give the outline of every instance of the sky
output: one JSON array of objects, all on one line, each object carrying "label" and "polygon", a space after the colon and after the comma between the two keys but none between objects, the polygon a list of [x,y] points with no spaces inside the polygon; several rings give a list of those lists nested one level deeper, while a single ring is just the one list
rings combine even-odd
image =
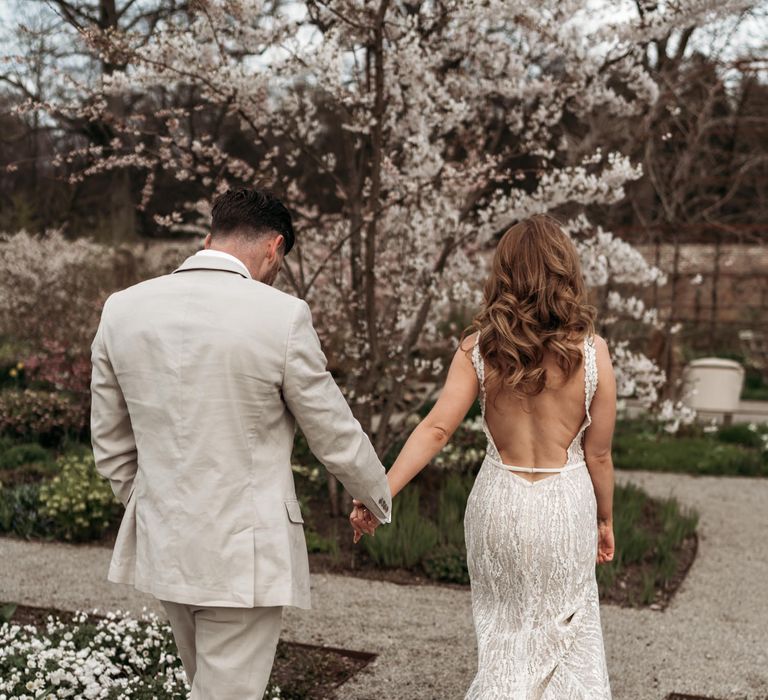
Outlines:
[{"label": "sky", "polygon": [[[726,60],[732,59],[749,52],[753,54],[762,52],[768,59],[768,0],[760,0],[759,5],[758,16],[744,21],[734,32],[732,27],[720,26],[716,32],[696,32],[693,47],[705,53],[721,52]],[[0,55],[16,53],[13,28],[20,16],[28,15],[29,11],[40,7],[41,3],[30,0],[0,0],[0,39],[3,44]],[[635,16],[634,0],[584,0],[584,13],[585,21],[596,26],[609,21],[614,22]],[[142,0],[151,4],[152,0]]]}]

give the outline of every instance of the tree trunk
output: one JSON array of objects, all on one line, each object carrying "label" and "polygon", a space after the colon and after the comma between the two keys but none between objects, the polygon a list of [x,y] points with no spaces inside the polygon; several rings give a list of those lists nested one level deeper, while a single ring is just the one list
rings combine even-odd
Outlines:
[{"label": "tree trunk", "polygon": [[718,230],[715,234],[715,247],[713,259],[712,279],[711,288],[710,326],[709,339],[709,349],[710,353],[716,352],[717,341],[716,337],[718,308],[718,288],[720,281],[720,271],[722,252],[722,244],[720,232]]},{"label": "tree trunk", "polygon": [[110,179],[109,216],[110,235],[111,243],[116,245],[137,240],[136,205],[133,198],[130,173],[127,169],[113,171]]}]

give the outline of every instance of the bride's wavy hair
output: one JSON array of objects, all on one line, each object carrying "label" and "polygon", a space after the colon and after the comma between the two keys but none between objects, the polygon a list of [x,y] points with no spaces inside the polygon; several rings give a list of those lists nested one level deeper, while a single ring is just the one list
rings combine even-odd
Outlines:
[{"label": "bride's wavy hair", "polygon": [[499,389],[505,388],[518,396],[536,396],[547,387],[547,371],[541,366],[546,351],[552,352],[566,382],[582,364],[581,342],[585,336],[594,332],[595,309],[587,303],[587,294],[576,247],[554,218],[538,214],[513,226],[499,240],[484,292],[485,300],[484,307],[474,320],[471,331],[479,331],[480,352],[486,363],[488,385]]}]

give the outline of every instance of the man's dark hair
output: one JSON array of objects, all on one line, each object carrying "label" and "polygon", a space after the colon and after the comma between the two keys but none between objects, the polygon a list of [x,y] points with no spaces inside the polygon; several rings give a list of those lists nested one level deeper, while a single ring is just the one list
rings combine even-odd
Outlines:
[{"label": "man's dark hair", "polygon": [[214,200],[212,208],[212,235],[224,235],[237,232],[258,236],[273,232],[284,235],[284,254],[288,253],[294,245],[295,237],[290,212],[277,197],[266,191],[244,188],[226,191]]}]

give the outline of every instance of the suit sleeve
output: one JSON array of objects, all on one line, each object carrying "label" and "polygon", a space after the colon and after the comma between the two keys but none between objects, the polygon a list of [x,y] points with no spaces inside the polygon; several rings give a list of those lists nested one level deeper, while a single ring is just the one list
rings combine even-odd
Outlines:
[{"label": "suit sleeve", "polygon": [[332,474],[338,478],[350,494],[364,503],[381,522],[390,522],[391,494],[383,467],[374,450],[368,437],[352,413],[340,390],[327,369],[327,361],[312,323],[309,307],[304,301],[300,301],[288,336],[283,384],[283,397],[308,442],[310,449]]},{"label": "suit sleeve", "polygon": [[133,489],[133,485],[138,466],[136,444],[126,403],[107,353],[103,338],[104,330],[104,313],[92,345],[91,416],[91,437],[96,469],[99,474],[108,479],[115,495],[122,504],[126,506]]}]

